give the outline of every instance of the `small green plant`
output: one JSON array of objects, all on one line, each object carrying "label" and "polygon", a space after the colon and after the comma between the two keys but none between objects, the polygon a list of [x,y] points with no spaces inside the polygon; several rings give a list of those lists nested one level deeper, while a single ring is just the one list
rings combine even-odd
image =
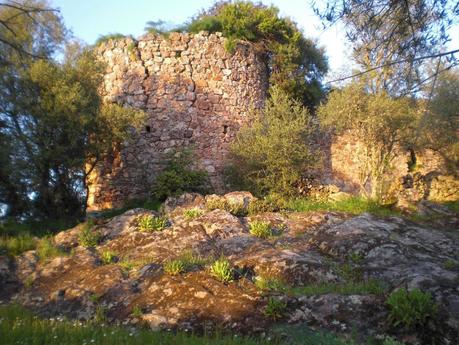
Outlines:
[{"label": "small green plant", "polygon": [[249,223],[249,230],[250,234],[256,237],[263,238],[268,238],[273,236],[274,235],[273,230],[270,224],[267,222],[259,221],[255,220]]},{"label": "small green plant", "polygon": [[246,208],[242,203],[230,202],[223,198],[219,197],[212,197],[214,198],[209,198],[206,202],[206,209],[210,211],[218,209],[227,211],[235,216],[240,217],[245,216],[249,213],[248,212]]},{"label": "small green plant", "polygon": [[264,310],[264,315],[275,320],[281,319],[284,315],[287,307],[287,303],[284,301],[274,298],[269,298],[266,306]]},{"label": "small green plant", "polygon": [[29,289],[33,286],[34,280],[33,276],[28,276],[25,280],[23,284],[25,289]]},{"label": "small green plant", "polygon": [[107,42],[111,40],[116,40],[125,38],[126,36],[122,34],[118,33],[109,33],[111,34],[101,35],[99,36],[95,43],[96,47],[97,46],[103,43]]},{"label": "small green plant", "polygon": [[212,264],[210,268],[211,275],[221,282],[227,283],[233,281],[233,270],[231,266],[231,264],[227,258],[221,257]]},{"label": "small green plant", "polygon": [[386,337],[383,342],[382,345],[404,345],[404,343],[396,341],[396,340],[390,337]]},{"label": "small green plant", "polygon": [[282,280],[282,279],[275,277],[271,277],[257,276],[255,279],[255,285],[258,289],[262,290],[273,291],[285,291],[287,287],[287,286]]},{"label": "small green plant", "polygon": [[136,318],[141,318],[143,315],[144,314],[142,308],[138,305],[134,305],[133,309],[132,310],[131,315]]},{"label": "small green plant", "polygon": [[89,298],[90,301],[95,304],[99,302],[101,296],[95,293],[94,293],[90,295]]},{"label": "small green plant", "polygon": [[186,268],[185,264],[182,260],[178,259],[174,260],[169,260],[164,263],[163,268],[166,273],[170,275],[177,275],[185,272]]},{"label": "small green plant", "polygon": [[107,310],[104,306],[98,305],[96,308],[93,318],[94,323],[99,324],[105,323],[107,320]]},{"label": "small green plant", "polygon": [[449,259],[444,262],[443,267],[448,270],[452,270],[456,268],[457,267],[457,263],[453,260]]},{"label": "small green plant", "polygon": [[409,291],[403,288],[391,292],[386,302],[389,305],[390,311],[389,317],[391,322],[396,326],[400,325],[408,328],[425,325],[428,319],[434,317],[436,313],[436,306],[432,300],[432,296],[428,293],[423,292],[418,288]]},{"label": "small green plant", "polygon": [[137,218],[137,229],[142,232],[147,232],[162,231],[168,225],[168,221],[167,218],[163,217],[159,217],[149,214],[145,214],[147,215],[142,215]]},{"label": "small green plant", "polygon": [[79,237],[79,244],[85,247],[89,248],[97,246],[99,244],[101,237],[101,233],[96,230],[94,230],[94,223],[92,219],[89,219],[83,226],[80,232]]},{"label": "small green plant", "polygon": [[253,200],[249,203],[248,210],[248,214],[251,215],[256,215],[262,213],[279,211],[280,207],[275,201],[267,197],[268,198],[262,199],[257,199]]},{"label": "small green plant", "polygon": [[46,261],[52,258],[59,256],[67,255],[67,253],[55,246],[53,241],[52,238],[48,237],[44,237],[38,241],[37,246],[36,252],[40,261]]},{"label": "small green plant", "polygon": [[117,255],[115,252],[108,250],[107,251],[103,251],[100,256],[101,261],[103,265],[107,265],[112,263],[116,261],[117,259]]},{"label": "small green plant", "polygon": [[194,219],[204,214],[203,210],[202,210],[198,208],[192,208],[184,211],[183,215],[188,219]]}]

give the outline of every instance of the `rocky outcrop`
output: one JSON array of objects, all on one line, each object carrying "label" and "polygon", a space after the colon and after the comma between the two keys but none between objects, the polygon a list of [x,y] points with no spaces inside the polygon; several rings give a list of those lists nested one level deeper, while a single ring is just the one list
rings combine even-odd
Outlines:
[{"label": "rocky outcrop", "polygon": [[[83,228],[70,229],[55,236],[55,243],[68,251],[68,255],[39,262],[32,251],[17,258],[15,275],[21,287],[14,299],[47,314],[61,313],[81,319],[91,319],[102,310],[108,320],[132,324],[146,324],[155,329],[162,328],[192,329],[196,331],[218,328],[239,332],[264,333],[274,321],[265,312],[269,298],[274,297],[287,303],[280,321],[331,330],[340,333],[379,337],[390,334],[410,344],[453,344],[458,341],[459,319],[459,239],[457,230],[435,229],[396,217],[378,218],[369,214],[354,216],[338,213],[265,213],[239,217],[221,209],[207,210],[205,197],[193,194],[167,201],[165,209],[169,225],[161,231],[143,232],[138,229],[138,216],[158,214],[142,209],[134,209],[107,221],[100,221],[93,230],[101,236],[101,243],[91,250],[78,245],[78,237]],[[388,322],[388,307],[385,301],[390,292],[401,287],[409,289],[417,288],[430,293],[438,307],[438,316],[421,330],[396,327]],[[232,282],[221,282],[210,273],[210,263],[221,256],[228,258],[234,270]],[[194,261],[183,274],[172,275],[164,272],[164,265],[168,260],[193,257]],[[254,220],[268,223],[275,229],[274,236],[266,238],[254,237],[249,230]],[[257,280],[274,278],[286,285],[284,289],[260,290]],[[225,197],[245,208],[244,202],[251,199],[249,193],[237,193]],[[374,281],[382,291],[354,288]],[[106,252],[113,254],[110,262],[103,261]],[[331,290],[317,288],[321,286],[336,286]],[[191,208],[200,212],[185,212]]]},{"label": "rocky outcrop", "polygon": [[148,116],[145,124],[121,150],[98,166],[88,179],[89,188],[88,207],[93,210],[119,206],[127,200],[146,196],[156,175],[164,168],[166,153],[192,147],[196,157],[196,167],[204,169],[209,173],[213,186],[217,189],[221,188],[221,175],[229,144],[242,124],[248,121],[248,112],[251,107],[262,107],[267,91],[267,69],[261,58],[249,43],[239,43],[232,54],[224,49],[226,40],[220,33],[212,34],[202,32],[198,34],[172,33],[167,37],[149,34],[136,40],[130,38],[108,41],[96,49],[100,57],[107,65],[102,93],[108,102],[115,102],[144,110]]}]

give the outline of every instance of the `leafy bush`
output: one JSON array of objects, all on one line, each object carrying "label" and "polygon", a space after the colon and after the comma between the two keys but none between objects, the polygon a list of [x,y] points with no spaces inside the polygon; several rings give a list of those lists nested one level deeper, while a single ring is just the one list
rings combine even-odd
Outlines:
[{"label": "leafy bush", "polygon": [[386,302],[389,305],[390,313],[389,317],[391,322],[395,325],[401,325],[409,328],[417,326],[421,326],[425,325],[428,319],[435,317],[437,309],[430,294],[417,289],[409,291],[403,288],[391,292]]},{"label": "leafy bush", "polygon": [[277,202],[268,196],[262,199],[257,199],[253,200],[249,203],[248,210],[248,214],[250,215],[254,215],[267,212],[274,212],[279,211],[281,207],[280,206]]},{"label": "leafy bush", "polygon": [[306,170],[316,165],[317,160],[311,152],[308,143],[312,132],[308,111],[298,102],[288,97],[286,93],[274,87],[271,91],[271,97],[262,110],[253,112],[254,118],[252,124],[241,128],[235,140],[230,147],[232,164],[228,170],[230,181],[236,188],[248,189],[257,195],[274,194],[281,196],[292,196],[296,194],[296,184]]},{"label": "leafy bush", "polygon": [[182,260],[178,259],[174,260],[170,260],[165,262],[163,266],[164,271],[168,274],[171,275],[177,275],[185,272],[186,270],[185,264]]},{"label": "leafy bush", "polygon": [[203,215],[204,211],[198,208],[193,208],[185,210],[183,214],[184,214],[185,218],[189,219],[193,219],[198,217],[202,215]]},{"label": "leafy bush", "polygon": [[278,299],[274,298],[269,298],[266,306],[264,310],[264,314],[268,317],[272,318],[274,320],[281,319],[284,315],[287,307],[287,303]]},{"label": "leafy bush", "polygon": [[318,103],[322,96],[321,78],[327,72],[328,66],[322,50],[320,50],[312,40],[306,39],[293,21],[288,18],[279,17],[279,10],[275,7],[247,1],[225,1],[216,3],[212,8],[193,19],[186,29],[190,32],[198,32],[202,30],[213,32],[220,31],[227,38],[226,49],[231,52],[235,49],[239,40],[255,42],[259,49],[263,51],[268,58],[268,62],[270,74],[270,85],[279,87],[293,97],[312,107]]},{"label": "leafy bush", "polygon": [[217,209],[224,210],[238,217],[246,216],[247,215],[247,211],[243,204],[242,203],[230,202],[225,199],[221,197],[216,197],[212,198],[209,198],[206,202],[206,209],[210,211]]},{"label": "leafy bush", "polygon": [[40,239],[37,244],[36,252],[40,261],[45,261],[58,256],[66,255],[67,253],[64,251],[55,246],[54,242],[53,242],[52,238],[48,237],[47,237]]},{"label": "leafy bush", "polygon": [[145,215],[139,216],[137,219],[137,229],[142,232],[147,232],[162,231],[168,224],[168,222],[167,218],[154,216],[154,215],[147,214]]},{"label": "leafy bush", "polygon": [[92,219],[89,219],[83,226],[80,232],[78,241],[80,246],[89,247],[94,247],[98,245],[101,238],[101,235],[99,231],[95,230],[94,229],[94,223]]},{"label": "leafy bush", "polygon": [[171,158],[169,158],[169,162],[165,169],[157,176],[153,185],[152,193],[155,198],[162,201],[168,198],[166,197],[179,195],[185,192],[192,192],[207,193],[209,184],[207,172],[203,170],[195,170],[191,169],[192,163],[192,153],[189,149],[184,151],[177,153]]},{"label": "leafy bush", "polygon": [[351,84],[343,89],[334,91],[330,95],[328,101],[317,110],[322,127],[334,130],[338,134],[350,131],[353,141],[358,141],[359,145],[355,149],[355,153],[359,158],[357,169],[359,176],[360,189],[362,194],[376,200],[382,200],[389,199],[394,188],[394,179],[390,174],[392,170],[392,163],[398,154],[398,148],[411,146],[416,136],[414,131],[418,122],[418,111],[407,98],[394,99],[384,93],[368,94],[361,84]]},{"label": "leafy bush", "polygon": [[211,265],[210,270],[212,276],[213,276],[220,281],[225,283],[233,281],[233,270],[231,266],[231,263],[226,258],[222,257],[221,258],[217,260]]},{"label": "leafy bush", "polygon": [[271,223],[260,221],[255,220],[249,223],[249,231],[253,236],[261,238],[265,238],[265,239],[270,237],[273,236],[273,230],[270,224]]},{"label": "leafy bush", "polygon": [[108,250],[102,252],[100,257],[103,265],[107,265],[117,261],[117,255],[115,252]]}]

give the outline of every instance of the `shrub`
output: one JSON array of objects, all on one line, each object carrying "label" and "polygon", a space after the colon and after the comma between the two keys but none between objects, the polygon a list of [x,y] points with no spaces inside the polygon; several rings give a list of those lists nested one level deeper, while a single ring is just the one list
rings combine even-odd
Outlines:
[{"label": "shrub", "polygon": [[204,214],[203,210],[202,210],[198,208],[191,208],[193,209],[189,209],[185,210],[183,214],[184,214],[185,218],[189,219],[193,219],[198,217]]},{"label": "shrub", "polygon": [[143,232],[147,232],[162,231],[168,225],[168,221],[167,218],[162,217],[158,217],[148,214],[140,216],[137,219],[137,227],[139,231]]},{"label": "shrub", "polygon": [[111,33],[104,35],[100,35],[97,39],[95,43],[96,47],[97,46],[103,43],[107,42],[111,40],[116,40],[126,38],[126,36],[120,33]]},{"label": "shrub", "polygon": [[228,170],[229,181],[235,188],[248,189],[257,195],[261,195],[273,193],[282,196],[292,196],[296,194],[296,184],[306,170],[316,165],[317,159],[311,153],[308,142],[311,133],[311,128],[308,111],[298,102],[288,97],[286,93],[274,87],[271,91],[271,98],[267,102],[264,108],[251,114],[254,118],[252,124],[241,128],[237,135],[236,139],[230,146],[231,159],[232,163]]},{"label": "shrub", "polygon": [[103,265],[107,265],[117,261],[117,255],[115,252],[111,251],[107,250],[109,251],[103,251],[101,254],[100,258]]},{"label": "shrub", "polygon": [[138,318],[142,317],[144,313],[143,312],[142,308],[138,305],[134,305],[134,306],[132,310],[131,315],[136,318]]},{"label": "shrub", "polygon": [[268,222],[258,221],[256,220],[249,223],[249,232],[254,236],[261,238],[265,238],[265,239],[270,237],[273,236],[273,230],[271,226]]},{"label": "shrub", "polygon": [[79,245],[86,247],[94,247],[98,245],[101,238],[101,233],[96,230],[94,230],[94,223],[92,219],[89,219],[83,226],[80,232],[79,237]]},{"label": "shrub", "polygon": [[276,201],[272,199],[268,198],[263,198],[265,199],[255,199],[250,202],[248,208],[248,214],[250,215],[254,215],[267,212],[275,212],[280,210],[280,207]]},{"label": "shrub", "polygon": [[203,170],[195,170],[191,169],[193,156],[191,150],[184,150],[184,151],[177,153],[172,157],[168,158],[168,164],[164,170],[157,176],[153,185],[152,193],[155,198],[161,201],[165,200],[167,197],[179,195],[185,192],[190,192],[207,193],[209,184],[207,172]]},{"label": "shrub", "polygon": [[402,288],[392,292],[386,301],[390,309],[390,313],[389,317],[391,322],[395,325],[401,325],[409,328],[417,326],[421,326],[425,325],[428,319],[434,317],[436,313],[436,306],[433,301],[432,297],[429,293],[425,293],[418,289],[414,289],[410,291]]},{"label": "shrub", "polygon": [[280,278],[272,277],[257,276],[255,280],[255,285],[258,289],[262,290],[275,291],[282,291],[286,290],[287,287],[285,283]]},{"label": "shrub", "polygon": [[206,209],[210,211],[217,209],[224,210],[238,217],[246,216],[247,215],[247,211],[243,204],[234,202],[229,202],[225,199],[220,197],[216,197],[212,198],[209,198],[206,202]]},{"label": "shrub", "polygon": [[390,175],[392,168],[392,163],[398,154],[398,148],[413,145],[413,141],[416,136],[414,132],[418,119],[417,109],[411,103],[409,99],[403,98],[394,99],[385,93],[371,94],[367,93],[363,86],[359,84],[351,84],[343,89],[332,92],[327,102],[318,109],[319,118],[322,126],[333,130],[338,134],[348,131],[352,134],[352,140],[360,143],[355,148],[355,154],[359,157],[358,164],[355,168],[359,174],[359,182],[361,193],[375,200],[387,200],[394,188],[394,180]]},{"label": "shrub", "polygon": [[37,244],[37,247],[36,252],[40,261],[45,261],[58,256],[66,255],[66,252],[65,252],[54,245],[53,239],[49,237],[45,237],[45,238],[40,239]]},{"label": "shrub", "polygon": [[277,320],[282,318],[284,315],[287,307],[287,303],[278,299],[273,298],[269,298],[266,306],[264,310],[264,314],[268,317],[272,318],[273,320]]},{"label": "shrub", "polygon": [[211,275],[221,282],[226,283],[233,281],[233,270],[230,263],[226,258],[222,257],[221,258],[217,260],[211,265],[210,269]]},{"label": "shrub", "polygon": [[165,262],[163,266],[164,271],[168,274],[171,275],[177,275],[185,272],[186,268],[184,263],[181,259],[178,259],[174,260],[170,260]]}]

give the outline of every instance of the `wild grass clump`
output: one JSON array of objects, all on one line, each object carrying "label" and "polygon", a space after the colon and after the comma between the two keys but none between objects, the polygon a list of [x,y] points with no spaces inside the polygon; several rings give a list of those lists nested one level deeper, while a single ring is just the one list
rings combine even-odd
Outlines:
[{"label": "wild grass clump", "polygon": [[276,298],[270,298],[269,297],[268,302],[264,310],[264,314],[268,317],[274,320],[277,320],[282,318],[285,314],[287,306],[286,302]]},{"label": "wild grass clump", "polygon": [[126,38],[127,36],[120,33],[111,33],[104,35],[100,35],[97,39],[95,43],[95,46],[97,46],[103,43],[107,42],[111,40],[116,40]]},{"label": "wild grass clump", "polygon": [[380,216],[399,216],[400,213],[376,202],[372,200],[359,197],[351,197],[344,200],[336,201],[318,201],[313,199],[301,198],[295,199],[287,203],[287,208],[293,211],[299,212],[316,211],[333,211],[350,213],[356,215],[364,213],[368,213]]},{"label": "wild grass clump", "polygon": [[340,283],[330,282],[321,282],[304,286],[291,287],[287,289],[287,293],[296,296],[310,296],[334,293],[342,295],[363,295],[372,294],[381,296],[385,294],[387,290],[386,286],[379,281],[374,279],[372,279],[365,281]]},{"label": "wild grass clump", "polygon": [[209,198],[206,202],[206,206],[205,206],[208,211],[212,211],[218,209],[226,211],[237,217],[242,217],[248,214],[247,210],[243,204],[235,202],[231,202],[221,197],[215,197]]},{"label": "wild grass clump", "polygon": [[390,309],[389,320],[396,326],[400,325],[409,328],[425,325],[429,319],[435,318],[437,311],[437,307],[434,302],[430,293],[424,292],[417,288],[409,291],[403,288],[394,291],[390,294],[386,302]]},{"label": "wild grass clump", "polygon": [[170,260],[166,261],[163,265],[164,272],[170,275],[178,275],[185,272],[186,271],[186,267],[185,263],[181,260],[180,259],[176,259],[174,260]]},{"label": "wild grass clump", "polygon": [[137,218],[137,229],[142,232],[150,232],[161,231],[168,226],[168,222],[167,218],[163,217],[156,216],[149,214],[145,214],[147,215],[142,215]]},{"label": "wild grass clump", "polygon": [[194,254],[192,251],[185,251],[181,256],[176,259],[171,260],[167,260],[163,265],[163,270],[164,268],[165,273],[172,275],[176,275],[190,271],[194,269],[200,269],[206,265],[209,261],[209,259],[204,258],[199,255]]},{"label": "wild grass clump", "polygon": [[55,257],[67,255],[67,253],[55,245],[52,238],[50,237],[46,237],[41,239],[37,242],[37,245],[36,252],[40,261],[46,261],[51,259]]},{"label": "wild grass clump", "polygon": [[24,252],[35,249],[37,244],[37,240],[32,236],[28,233],[24,233],[14,236],[4,235],[0,237],[0,255],[4,254],[12,256],[16,256],[21,254]]},{"label": "wild grass clump", "polygon": [[273,228],[271,226],[269,222],[266,222],[254,220],[249,223],[249,230],[250,234],[256,237],[262,238],[265,239],[274,236]]},{"label": "wild grass clump", "polygon": [[221,282],[226,283],[233,281],[233,269],[229,260],[223,257],[222,257],[217,260],[211,265],[210,270],[211,275]]},{"label": "wild grass clump", "polygon": [[94,247],[98,245],[101,239],[101,235],[99,231],[94,229],[94,222],[91,218],[83,225],[79,235],[79,237],[78,241],[79,245],[89,248],[90,248]]},{"label": "wild grass clump", "polygon": [[113,251],[107,250],[105,251],[103,251],[100,256],[101,263],[104,265],[107,265],[116,262],[118,259],[117,253]]},{"label": "wild grass clump", "polygon": [[160,201],[153,199],[133,199],[128,201],[120,208],[110,209],[104,210],[100,213],[100,217],[105,219],[109,219],[122,214],[131,209],[137,208],[141,208],[149,210],[158,211],[161,205]]},{"label": "wild grass clump", "polygon": [[185,210],[183,214],[185,218],[190,219],[194,219],[199,217],[204,214],[204,211],[200,209],[195,207],[196,208],[193,208]]},{"label": "wild grass clump", "polygon": [[257,276],[254,283],[257,288],[264,291],[273,291],[277,292],[284,291],[288,288],[288,286],[281,278],[275,277]]}]

